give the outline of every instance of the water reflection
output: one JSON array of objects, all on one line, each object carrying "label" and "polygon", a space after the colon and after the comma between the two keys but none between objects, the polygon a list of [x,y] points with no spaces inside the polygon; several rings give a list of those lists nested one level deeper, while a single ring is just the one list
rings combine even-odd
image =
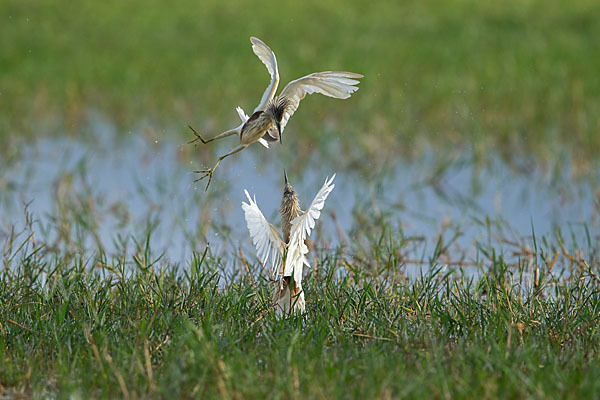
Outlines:
[{"label": "water reflection", "polygon": [[[200,165],[183,157],[186,145],[171,141],[148,141],[133,133],[123,140],[107,129],[94,140],[43,139],[23,149],[21,160],[0,170],[0,234],[5,238],[13,227],[21,227],[25,222],[24,208],[35,217],[41,238],[57,245],[90,250],[101,248],[110,254],[144,240],[151,230],[150,243],[155,254],[163,252],[170,262],[186,264],[192,251],[203,251],[208,242],[214,255],[233,255],[240,248],[253,255],[240,205],[244,198],[243,189],[255,194],[267,219],[277,221],[283,183],[283,165],[275,151],[256,146],[228,160],[217,170],[209,192],[205,194],[203,182],[195,184],[192,171]],[[327,177],[337,171],[336,187],[329,199],[315,235],[317,246],[327,248],[351,242],[360,242],[363,237],[385,231],[400,232],[415,244],[406,248],[405,260],[426,260],[443,234],[450,246],[448,262],[462,263],[475,256],[478,243],[498,243],[510,254],[512,241],[522,243],[523,237],[551,235],[557,227],[563,230],[563,236],[584,243],[589,239],[597,241],[599,232],[598,201],[591,182],[571,182],[566,173],[562,179],[550,178],[539,172],[518,173],[496,160],[483,169],[476,169],[466,155],[440,168],[432,153],[417,162],[407,163],[399,159],[388,171],[366,178],[354,170],[335,170],[331,167],[319,168],[317,155],[301,174],[287,171],[304,208]],[[336,165],[334,159],[325,165]]]}]

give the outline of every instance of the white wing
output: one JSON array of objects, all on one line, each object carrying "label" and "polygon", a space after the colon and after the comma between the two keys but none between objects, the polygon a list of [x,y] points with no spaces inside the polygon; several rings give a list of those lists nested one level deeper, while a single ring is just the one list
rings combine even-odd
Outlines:
[{"label": "white wing", "polygon": [[285,246],[276,231],[276,228],[267,221],[258,207],[256,200],[251,198],[246,190],[244,190],[250,204],[242,202],[242,208],[244,211],[247,224],[253,243],[256,248],[258,257],[266,266],[270,258],[271,261],[271,275],[274,277],[280,273],[282,265],[282,257]]},{"label": "white wing", "polygon": [[362,78],[364,75],[348,72],[342,72],[326,71],[311,74],[293,81],[288,84],[283,90],[280,95],[285,97],[291,102],[284,113],[281,124],[281,130],[283,131],[289,119],[297,109],[301,100],[305,97],[306,94],[319,93],[331,97],[341,99],[347,99],[359,88],[355,86],[361,82],[352,78]]},{"label": "white wing", "polygon": [[271,76],[271,80],[263,95],[259,104],[254,110],[254,112],[264,110],[268,102],[274,97],[279,81],[279,77],[277,63],[275,55],[271,49],[263,42],[259,39],[251,36],[250,40],[252,44],[252,49],[259,59],[263,62]]},{"label": "white wing", "polygon": [[[242,125],[241,125],[243,128],[243,125],[249,118],[245,112],[242,108],[238,106],[236,109],[241,120],[242,120]],[[261,138],[258,140],[264,147],[269,148],[268,142],[264,139]],[[240,130],[241,132],[241,127]]]},{"label": "white wing", "polygon": [[269,144],[268,143],[265,139],[261,138],[257,140],[259,141],[258,142],[264,146],[264,147],[269,148]]},{"label": "white wing", "polygon": [[250,118],[248,116],[243,109],[239,106],[235,108],[243,124],[244,123]]},{"label": "white wing", "polygon": [[305,256],[309,252],[304,240],[308,238],[318,219],[324,206],[325,201],[335,186],[332,183],[335,177],[335,173],[331,178],[326,179],[324,184],[315,197],[306,211],[290,222],[292,226],[285,265],[284,276],[289,276],[293,274],[294,281],[301,285],[303,265],[309,266]]}]

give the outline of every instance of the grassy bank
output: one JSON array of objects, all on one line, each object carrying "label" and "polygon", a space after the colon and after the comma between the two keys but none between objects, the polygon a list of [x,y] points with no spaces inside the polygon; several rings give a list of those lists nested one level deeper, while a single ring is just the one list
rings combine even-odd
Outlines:
[{"label": "grassy bank", "polygon": [[578,244],[566,245],[543,238],[522,241],[523,254],[506,261],[501,248],[479,244],[476,258],[454,267],[442,261],[448,246],[441,238],[435,250],[423,256],[424,273],[406,277],[414,266],[401,255],[410,240],[397,233],[374,237],[350,248],[320,252],[318,266],[306,279],[307,314],[279,321],[273,316],[268,283],[256,264],[242,256],[224,261],[206,251],[178,266],[153,255],[142,240],[137,248],[110,256],[51,250],[51,245],[37,241],[30,228],[8,238],[3,247],[3,268],[0,278],[0,394],[9,396],[82,397],[310,398],[363,397],[545,398],[596,397],[600,392],[596,356],[600,348],[598,331],[600,298],[596,248],[577,254]]},{"label": "grassy bank", "polygon": [[442,150],[472,148],[483,158],[493,148],[509,159],[534,157],[551,165],[565,152],[572,156],[577,172],[592,169],[600,148],[600,79],[596,71],[600,70],[600,7],[594,1],[508,1],[496,6],[468,0],[444,2],[309,2],[304,4],[180,1],[175,8],[162,2],[68,2],[52,0],[43,2],[10,1],[0,4],[0,35],[4,38],[0,53],[0,141],[37,136],[53,132],[81,134],[89,122],[89,110],[100,113],[123,129],[141,129],[154,139],[173,134],[190,134],[183,128],[189,123],[213,134],[237,120],[235,105],[253,109],[268,79],[265,69],[250,51],[248,36],[262,37],[277,53],[283,83],[314,70],[341,69],[365,73],[358,95],[345,102],[315,97],[305,102],[288,128],[289,145],[307,153],[335,140],[346,154],[358,158],[375,154],[392,159],[399,154],[415,156],[426,144]]}]

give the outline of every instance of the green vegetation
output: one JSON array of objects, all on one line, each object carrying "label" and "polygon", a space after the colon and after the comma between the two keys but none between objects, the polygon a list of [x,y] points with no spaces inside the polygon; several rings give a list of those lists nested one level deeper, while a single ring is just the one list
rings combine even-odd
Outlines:
[{"label": "green vegetation", "polygon": [[495,398],[565,398],[596,397],[600,394],[599,367],[595,357],[600,349],[600,280],[587,263],[598,259],[597,249],[581,258],[561,241],[552,242],[540,237],[524,243],[516,265],[503,259],[495,248],[480,243],[474,267],[448,268],[442,260],[450,243],[440,242],[434,251],[422,258],[429,271],[408,280],[406,275],[412,267],[402,258],[411,239],[385,229],[383,236],[364,236],[349,248],[320,253],[319,267],[311,271],[306,280],[307,314],[278,321],[271,310],[269,286],[258,266],[248,262],[243,255],[233,261],[219,260],[208,252],[198,253],[181,267],[155,257],[145,243],[111,256],[52,251],[50,244],[37,241],[30,227],[11,237],[4,245],[4,268],[0,277],[0,394],[43,397],[220,398],[375,398],[422,397]]},{"label": "green vegetation", "polygon": [[425,145],[454,152],[470,148],[483,161],[492,148],[510,160],[533,157],[553,167],[558,158],[573,161],[575,175],[593,170],[600,148],[600,41],[600,3],[592,0],[559,1],[511,0],[497,4],[467,0],[436,2],[309,1],[300,3],[258,2],[182,1],[175,6],[160,1],[128,2],[66,2],[61,0],[37,1],[5,1],[0,4],[0,36],[4,39],[0,51],[0,141],[67,130],[78,135],[88,124],[89,110],[96,111],[125,129],[140,128],[155,139],[174,134],[190,136],[185,127],[188,123],[215,134],[237,120],[234,108],[238,104],[249,110],[255,106],[269,77],[251,51],[248,39],[252,34],[265,40],[278,55],[283,83],[307,73],[323,69],[342,69],[361,72],[366,76],[356,97],[344,102],[313,98],[301,107],[288,132],[289,143],[305,154],[316,148],[340,152],[327,146],[333,136],[351,163],[379,153],[378,160],[418,156]]},{"label": "green vegetation", "polygon": [[[265,68],[252,53],[248,37],[260,36],[277,53],[282,83],[317,70],[342,69],[365,74],[357,94],[344,102],[316,96],[305,102],[287,128],[284,145],[264,157],[281,160],[289,172],[332,162],[336,170],[366,178],[342,193],[355,193],[352,229],[344,233],[331,213],[342,244],[335,249],[316,231],[313,268],[306,277],[307,314],[277,321],[271,310],[269,283],[253,255],[242,252],[249,243],[238,243],[224,218],[231,210],[226,178],[209,194],[189,188],[189,202],[177,197],[176,221],[163,221],[171,183],[190,176],[136,175],[142,205],[136,211],[97,188],[82,151],[76,172],[36,177],[54,182],[49,214],[39,218],[28,215],[22,227],[0,208],[0,397],[77,398],[583,398],[600,397],[600,333],[600,247],[597,182],[600,145],[600,1],[509,0],[498,3],[470,0],[385,2],[326,0],[295,2],[190,1],[119,1],[9,0],[0,3],[0,202],[26,204],[39,194],[19,153],[25,143],[41,137],[92,136],[113,128],[123,138],[133,131],[156,141],[170,137],[176,144],[190,138],[187,123],[211,136],[237,122],[236,105],[252,110],[269,80]],[[473,190],[461,194],[468,221],[442,220],[433,247],[417,226],[408,237],[403,231],[403,195],[396,187],[384,200],[380,180],[400,159],[420,159],[424,172],[412,185],[431,187],[443,199],[444,182],[455,164],[490,164],[497,155],[521,171],[549,167],[561,201],[575,201],[570,194],[582,189],[588,225],[573,221],[542,237],[511,230],[500,216],[492,221],[469,201],[483,181],[473,169]],[[151,233],[160,223],[176,227],[195,252],[189,259],[170,259],[151,246]],[[178,149],[176,157],[207,163],[219,145]],[[481,235],[461,249],[458,237],[475,227]],[[224,246],[205,247],[211,233],[219,233]],[[139,168],[146,172],[156,153],[149,150]],[[431,221],[430,209],[409,211]],[[582,186],[570,178],[593,176]],[[112,217],[114,232],[101,230]],[[274,168],[275,163],[265,162],[255,168]],[[138,221],[149,232],[140,236]]]}]

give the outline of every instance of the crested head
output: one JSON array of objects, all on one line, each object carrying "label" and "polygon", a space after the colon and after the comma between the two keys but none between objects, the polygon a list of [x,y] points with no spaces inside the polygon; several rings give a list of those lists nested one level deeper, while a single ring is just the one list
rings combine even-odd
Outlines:
[{"label": "crested head", "polygon": [[286,181],[283,192],[282,205],[287,202],[293,202],[298,203],[297,193],[295,191],[291,184],[290,184]]},{"label": "crested head", "polygon": [[290,101],[285,97],[277,97],[269,102],[265,111],[275,122],[281,122],[283,115],[290,103]]}]

